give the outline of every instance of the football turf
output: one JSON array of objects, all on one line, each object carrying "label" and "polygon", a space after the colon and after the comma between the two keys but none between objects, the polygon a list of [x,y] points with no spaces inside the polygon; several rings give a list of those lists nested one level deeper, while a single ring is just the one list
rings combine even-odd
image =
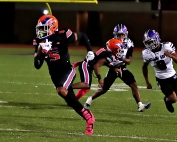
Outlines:
[{"label": "football turf", "polygon": [[[177,125],[177,113],[176,111],[172,114],[166,110],[163,100],[163,95],[156,84],[153,67],[149,67],[149,78],[154,89],[148,91],[145,87],[145,82],[141,70],[142,61],[141,56],[141,52],[134,52],[132,63],[127,68],[132,71],[137,81],[140,91],[143,103],[151,102],[152,103],[151,107],[143,112],[137,112],[137,106],[132,96],[131,91],[120,79],[117,79],[115,83],[107,93],[95,100],[90,108],[94,113],[96,120],[94,130],[94,134],[91,136],[84,135],[85,129],[85,121],[70,108],[66,104],[63,99],[58,96],[48,74],[46,62],[40,70],[36,70],[33,65],[33,49],[4,48],[0,48],[0,128],[0,142],[36,142],[100,142],[158,142],[177,142],[177,137],[176,133]],[[70,50],[72,62],[82,60],[86,53],[84,50]],[[92,90],[79,100],[83,105],[87,98],[87,97],[93,94],[97,88],[97,80],[93,76]],[[107,68],[102,66],[101,71],[102,76],[106,75]],[[77,75],[75,82],[80,80],[79,75],[77,70]],[[175,109],[177,109],[176,104],[174,104]],[[177,70],[177,65],[174,64],[174,65]]]}]

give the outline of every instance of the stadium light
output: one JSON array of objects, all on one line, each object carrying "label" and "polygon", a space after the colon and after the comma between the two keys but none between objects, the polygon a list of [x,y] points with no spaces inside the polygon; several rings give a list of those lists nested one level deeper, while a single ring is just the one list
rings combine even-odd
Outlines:
[{"label": "stadium light", "polygon": [[43,9],[43,14],[46,15],[50,12],[49,11],[45,9],[44,11]]}]

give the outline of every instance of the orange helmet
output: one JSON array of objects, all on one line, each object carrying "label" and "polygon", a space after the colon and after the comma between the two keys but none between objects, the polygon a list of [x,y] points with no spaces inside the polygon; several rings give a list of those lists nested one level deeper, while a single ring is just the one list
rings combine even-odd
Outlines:
[{"label": "orange helmet", "polygon": [[55,33],[55,31],[59,30],[58,29],[58,21],[54,16],[50,15],[44,15],[40,17],[36,26],[36,32],[37,38],[42,39],[44,39],[49,38],[47,37]]},{"label": "orange helmet", "polygon": [[123,48],[123,43],[121,39],[116,39],[112,38],[114,39],[110,39],[106,44],[108,50],[112,51],[115,56],[118,57],[119,57],[120,54]]}]

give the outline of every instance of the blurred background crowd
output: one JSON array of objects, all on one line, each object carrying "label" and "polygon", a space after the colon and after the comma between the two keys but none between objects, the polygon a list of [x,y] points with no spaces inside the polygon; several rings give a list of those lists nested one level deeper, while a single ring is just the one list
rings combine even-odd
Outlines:
[{"label": "blurred background crowd", "polygon": [[[69,28],[73,31],[80,31],[86,33],[88,36],[92,45],[95,46],[103,46],[108,39],[112,37],[112,33],[113,29],[116,24],[121,23],[127,26],[129,33],[129,37],[134,41],[135,47],[142,47],[143,45],[142,41],[144,32],[149,29],[154,29],[158,31],[161,36],[162,41],[170,41],[177,45],[176,37],[177,33],[177,27],[176,29],[177,21],[177,0],[98,0],[98,4],[92,3],[87,4],[83,3],[61,3],[49,2],[53,15],[58,18],[60,28]],[[34,3],[26,2],[1,2],[0,4],[1,20],[0,24],[1,28],[0,37],[0,43],[9,43],[28,44],[32,44],[32,41],[35,36],[35,28],[38,18],[43,15],[43,11],[46,7],[45,3],[39,2]]]}]

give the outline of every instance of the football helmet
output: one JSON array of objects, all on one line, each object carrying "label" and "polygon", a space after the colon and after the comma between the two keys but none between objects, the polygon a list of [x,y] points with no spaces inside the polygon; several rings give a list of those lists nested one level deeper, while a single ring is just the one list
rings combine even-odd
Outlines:
[{"label": "football helmet", "polygon": [[106,44],[108,50],[112,51],[115,56],[119,58],[122,53],[123,49],[123,44],[122,40],[113,38],[114,39],[110,39]]},{"label": "football helmet", "polygon": [[126,26],[122,24],[119,24],[115,26],[113,30],[113,34],[115,38],[119,37],[117,36],[123,34],[125,37],[126,39],[128,35],[128,31]]},{"label": "football helmet", "polygon": [[158,45],[159,45],[161,40],[159,34],[159,33],[154,30],[149,29],[149,30],[144,33],[143,42],[146,48],[151,49],[149,50],[153,50],[156,49]]},{"label": "football helmet", "polygon": [[51,35],[55,33],[56,30],[57,32],[58,28],[58,21],[54,16],[50,15],[44,15],[40,17],[36,26],[36,32],[37,38],[42,39],[46,39]]}]

